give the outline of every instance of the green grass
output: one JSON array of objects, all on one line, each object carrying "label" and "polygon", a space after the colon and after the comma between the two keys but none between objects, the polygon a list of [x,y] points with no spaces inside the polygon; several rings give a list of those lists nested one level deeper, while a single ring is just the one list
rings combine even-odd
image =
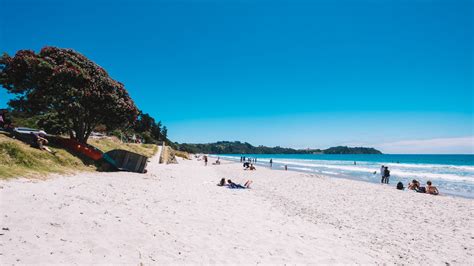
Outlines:
[{"label": "green grass", "polygon": [[116,149],[120,149],[129,151],[133,152],[149,157],[153,156],[157,152],[158,146],[153,144],[139,144],[123,143],[115,137],[110,138],[96,139],[91,139],[87,142],[91,145],[105,152]]},{"label": "green grass", "polygon": [[[82,160],[64,149],[55,147],[50,147],[53,151],[57,151],[55,155],[49,153],[32,147],[20,141],[13,139],[0,132],[0,179],[16,177],[28,177],[41,178],[53,173],[70,173],[80,171],[93,171],[98,170],[92,161]],[[157,152],[157,146],[150,144],[124,144],[115,139],[101,139],[97,140],[90,140],[89,144],[95,146],[105,152],[115,149],[123,149],[144,155],[150,157]]]},{"label": "green grass", "polygon": [[95,170],[95,167],[90,165],[86,165],[83,161],[63,149],[56,148],[52,148],[52,150],[57,151],[56,155],[34,148],[20,141],[10,138],[3,134],[0,134],[0,178],[2,179],[21,176],[26,177],[43,177],[50,173],[70,173],[76,171],[90,171]]},{"label": "green grass", "polygon": [[184,159],[189,160],[190,158],[189,159],[189,154],[187,152],[181,151],[173,150],[175,156],[180,157]]}]

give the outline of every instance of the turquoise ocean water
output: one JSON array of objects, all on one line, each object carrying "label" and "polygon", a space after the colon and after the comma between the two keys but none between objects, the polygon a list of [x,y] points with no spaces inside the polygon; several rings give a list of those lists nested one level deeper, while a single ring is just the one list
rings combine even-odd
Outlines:
[{"label": "turquoise ocean water", "polygon": [[273,159],[273,169],[283,169],[286,164],[289,170],[293,170],[328,175],[333,177],[346,178],[376,183],[380,183],[380,169],[381,165],[388,166],[391,174],[390,185],[395,186],[399,181],[403,182],[405,186],[413,179],[420,181],[424,186],[429,179],[437,186],[442,194],[474,198],[474,155],[404,155],[398,154],[368,155],[364,154],[350,155],[294,154],[274,154],[270,155],[260,154],[248,154],[244,155],[234,154],[229,154],[225,155],[219,155],[221,158],[240,162],[240,156],[244,156],[252,158],[257,158],[257,165],[268,167],[270,159]]}]

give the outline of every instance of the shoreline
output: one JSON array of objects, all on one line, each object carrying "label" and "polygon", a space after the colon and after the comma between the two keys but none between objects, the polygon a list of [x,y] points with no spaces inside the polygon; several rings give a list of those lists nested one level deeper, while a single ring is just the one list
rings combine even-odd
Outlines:
[{"label": "shoreline", "polygon": [[[334,178],[339,178],[358,181],[375,184],[380,184],[380,177],[378,171],[374,169],[369,169],[367,163],[375,163],[371,162],[361,161],[356,165],[351,164],[347,165],[332,164],[335,160],[324,160],[322,159],[315,163],[312,159],[303,159],[283,158],[273,157],[273,167],[269,167],[268,161],[271,156],[263,155],[267,157],[259,157],[257,163],[253,163],[254,165],[274,170],[283,170],[286,163],[288,166],[288,171],[293,171],[297,172],[328,176]],[[404,175],[400,176],[399,169],[405,169],[413,166],[431,169],[424,164],[388,163],[375,162],[381,165],[384,164],[389,166],[389,169],[397,169],[392,172],[391,183],[388,185],[395,189],[397,182],[402,182],[406,191],[409,182],[413,179],[421,181],[423,186],[426,181],[431,180],[440,191],[440,196],[446,196],[459,197],[469,199],[474,199],[474,192],[472,192],[471,187],[474,187],[474,183],[464,179],[462,181],[452,180],[447,180],[442,178],[442,174],[438,174],[426,172],[419,172],[409,176]],[[215,158],[220,157],[221,159],[239,163],[239,157],[232,155],[218,155],[212,154],[208,157]],[[453,167],[469,168],[471,172],[474,166],[463,165]],[[466,191],[460,191],[452,188],[453,185],[463,189]],[[453,168],[452,166],[443,164],[438,166],[443,167]],[[372,174],[373,171],[377,171],[377,174]],[[436,165],[429,165],[431,166],[436,168]],[[346,162],[353,162],[348,160]],[[356,169],[360,167],[363,169]],[[432,176],[431,178],[425,176]]]},{"label": "shoreline", "polygon": [[[180,164],[160,165],[154,156],[145,175],[124,172],[112,173],[82,173],[71,176],[59,176],[43,181],[19,179],[0,182],[0,222],[3,229],[1,233],[0,260],[5,263],[168,263],[242,264],[259,263],[377,264],[388,263],[411,264],[423,262],[429,264],[468,264],[474,259],[474,238],[471,226],[474,222],[474,207],[471,200],[454,197],[439,197],[398,191],[387,186],[292,171],[278,171],[257,167],[257,171],[244,171],[239,163],[223,161],[221,165],[204,165],[203,161],[178,159]],[[249,179],[253,181],[251,189],[233,189],[215,186],[222,177],[242,184]]]}]

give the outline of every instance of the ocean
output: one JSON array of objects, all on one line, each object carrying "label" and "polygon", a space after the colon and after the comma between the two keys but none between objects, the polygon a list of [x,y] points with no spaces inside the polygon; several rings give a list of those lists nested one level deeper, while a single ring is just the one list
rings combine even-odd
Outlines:
[{"label": "ocean", "polygon": [[470,198],[474,198],[474,155],[420,155],[386,154],[378,155],[367,154],[345,155],[313,154],[247,154],[243,155],[235,154],[227,154],[223,155],[213,155],[214,157],[219,156],[224,159],[240,162],[240,156],[244,156],[248,158],[257,158],[257,165],[265,167],[269,167],[269,160],[273,158],[273,169],[283,169],[287,164],[288,170],[292,170],[326,175],[337,178],[346,178],[375,183],[380,183],[381,179],[380,171],[381,165],[389,166],[390,174],[390,185],[395,186],[400,180],[406,186],[411,180],[416,179],[424,186],[428,180],[432,181],[433,185],[437,186],[441,194],[465,197]]}]

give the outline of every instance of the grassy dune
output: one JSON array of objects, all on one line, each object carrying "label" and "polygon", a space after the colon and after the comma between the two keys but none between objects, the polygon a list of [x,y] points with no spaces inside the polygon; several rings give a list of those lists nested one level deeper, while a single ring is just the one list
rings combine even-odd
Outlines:
[{"label": "grassy dune", "polygon": [[5,135],[0,133],[0,178],[6,178],[19,176],[34,177],[43,177],[50,173],[66,173],[76,171],[92,171],[96,168],[92,165],[88,165],[79,158],[71,154],[64,149],[56,148],[51,148],[55,151],[57,151],[56,156],[49,153],[32,147],[20,141],[11,138]]},{"label": "grassy dune", "polygon": [[[53,151],[58,152],[54,155],[49,153],[32,147],[20,141],[11,138],[4,134],[0,133],[0,179],[23,176],[22,177],[42,178],[51,173],[71,173],[79,171],[93,171],[98,170],[92,161],[82,160],[78,157],[70,153],[66,150],[58,147],[51,147]],[[88,143],[95,146],[105,152],[115,149],[122,149],[134,152],[150,157],[157,151],[157,146],[150,144],[124,144],[117,140],[113,139],[101,139],[99,140],[92,140]]]},{"label": "grassy dune", "polygon": [[110,138],[102,139],[89,139],[88,143],[105,152],[116,149],[121,149],[133,152],[149,157],[153,156],[157,151],[158,148],[157,145],[151,144],[137,144],[123,143],[115,137]]}]

